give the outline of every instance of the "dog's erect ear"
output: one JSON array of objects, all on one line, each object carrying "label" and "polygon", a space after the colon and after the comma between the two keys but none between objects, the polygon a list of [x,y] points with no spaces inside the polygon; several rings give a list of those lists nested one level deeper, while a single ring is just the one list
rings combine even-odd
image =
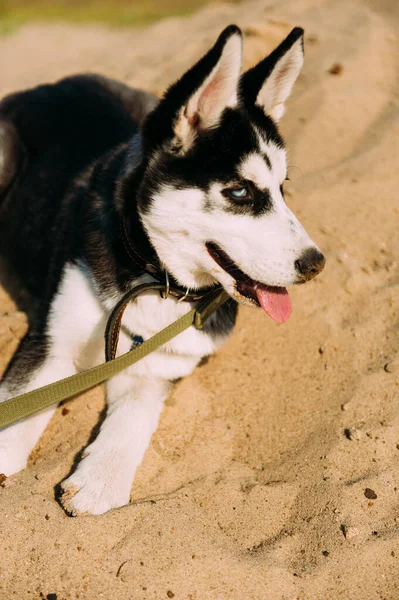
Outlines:
[{"label": "dog's erect ear", "polygon": [[[237,104],[237,91],[242,59],[242,44],[241,33],[235,26],[231,26],[223,32],[210,52],[186,75],[189,80],[195,74],[199,75],[199,79],[195,85],[195,92],[191,93],[188,100],[180,110],[175,126],[175,129],[181,137],[189,136],[197,130],[206,130],[216,126],[224,109],[228,106],[233,106]],[[198,69],[202,66],[207,68]]]},{"label": "dog's erect ear", "polygon": [[299,74],[302,67],[304,58],[303,39],[304,30],[298,27],[293,29],[283,42],[268,56],[262,61],[243,75],[240,82],[240,97],[243,103],[247,106],[255,104],[261,107],[267,115],[278,121],[284,113],[286,101]]},{"label": "dog's erect ear", "polygon": [[222,32],[215,44],[201,59],[174,84],[169,88],[157,107],[149,116],[144,131],[144,136],[155,138],[171,139],[173,150],[183,153],[189,149],[195,139],[201,132],[216,127],[225,108],[237,105],[237,97],[242,57],[242,38],[240,29],[232,24]]}]

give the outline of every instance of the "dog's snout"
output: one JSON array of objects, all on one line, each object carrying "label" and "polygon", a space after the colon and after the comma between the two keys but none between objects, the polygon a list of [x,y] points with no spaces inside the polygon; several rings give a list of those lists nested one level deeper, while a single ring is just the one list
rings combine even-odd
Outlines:
[{"label": "dog's snout", "polygon": [[315,248],[309,248],[305,250],[299,259],[295,261],[295,268],[300,276],[302,281],[307,281],[311,279],[321,272],[324,267],[325,263],[325,258],[321,252]]}]

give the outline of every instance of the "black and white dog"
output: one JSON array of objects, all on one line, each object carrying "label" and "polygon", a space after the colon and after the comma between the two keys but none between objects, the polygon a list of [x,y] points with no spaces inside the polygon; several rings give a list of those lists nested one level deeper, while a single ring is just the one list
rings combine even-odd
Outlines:
[{"label": "black and white dog", "polygon": [[[87,448],[75,471],[59,487],[59,500],[69,514],[99,514],[128,503],[132,481],[158,423],[163,403],[173,380],[188,375],[205,355],[213,354],[233,330],[238,302],[260,305],[275,322],[285,322],[292,311],[286,286],[304,282],[320,272],[325,262],[322,254],[284,202],[283,183],[287,176],[286,153],[276,125],[284,111],[284,104],[303,65],[303,30],[296,27],[270,55],[241,76],[242,36],[236,25],[225,29],[208,53],[168,89],[159,103],[152,96],[99,76],[89,75],[77,76],[6,97],[0,105],[0,250],[40,302],[38,312],[0,384],[0,401],[73,374],[103,361],[103,334],[108,315],[123,294],[139,281],[152,281],[155,271],[167,271],[172,282],[198,293],[220,283],[232,298],[208,320],[203,332],[192,327],[143,360],[108,381],[106,388],[108,411],[97,438]],[[145,340],[191,309],[195,305],[151,292],[130,303],[125,313],[118,353],[129,351],[134,335]],[[0,431],[0,473],[10,475],[26,467],[28,457],[56,409],[52,408]]]}]

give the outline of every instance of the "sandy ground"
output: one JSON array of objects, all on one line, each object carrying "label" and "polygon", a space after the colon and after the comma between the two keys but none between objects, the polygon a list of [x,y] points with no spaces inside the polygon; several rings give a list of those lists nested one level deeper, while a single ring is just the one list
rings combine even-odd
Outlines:
[{"label": "sandy ground", "polygon": [[[99,517],[68,518],[53,498],[53,487],[69,470],[75,453],[84,446],[103,406],[103,390],[95,390],[59,409],[32,456],[27,470],[6,480],[0,489],[0,599],[70,599],[283,600],[399,599],[399,510],[398,201],[398,70],[396,1],[283,0],[279,3],[255,0],[238,6],[217,5],[190,18],[164,21],[146,30],[120,31],[97,27],[30,26],[0,40],[0,90],[1,94],[78,71],[94,70],[159,92],[206,49],[226,23],[237,22],[245,29],[246,66],[263,57],[295,24],[306,27],[306,63],[282,126],[290,148],[290,179],[286,198],[327,256],[327,268],[317,280],[292,291],[294,313],[288,324],[278,327],[259,310],[242,308],[235,333],[224,349],[175,388],[165,407],[161,422],[132,489],[132,505]],[[26,328],[26,318],[0,289],[0,362],[3,369]]]}]

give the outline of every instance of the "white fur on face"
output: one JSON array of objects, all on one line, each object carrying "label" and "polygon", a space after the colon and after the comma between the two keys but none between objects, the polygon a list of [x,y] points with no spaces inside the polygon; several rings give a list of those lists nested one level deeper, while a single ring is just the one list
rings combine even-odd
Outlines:
[{"label": "white fur on face", "polygon": [[251,181],[260,189],[268,189],[273,186],[273,174],[266,164],[264,159],[259,153],[252,153],[244,158],[239,168],[239,172],[242,179]]},{"label": "white fur on face", "polygon": [[196,288],[219,281],[230,294],[234,289],[234,281],[210,256],[205,247],[207,240],[219,245],[246,275],[262,283],[272,286],[290,286],[297,282],[295,263],[305,250],[316,247],[302,226],[284,202],[280,187],[286,176],[286,152],[271,142],[267,143],[262,139],[261,151],[267,153],[271,163],[270,169],[261,153],[254,152],[244,157],[239,167],[242,178],[251,181],[260,189],[269,190],[272,205],[270,210],[261,215],[233,214],[227,210],[232,205],[220,192],[227,186],[217,182],[211,184],[208,196],[201,189],[178,190],[166,185],[153,199],[150,212],[143,216],[144,225],[162,261],[181,284],[192,288]]},{"label": "white fur on face", "polygon": [[[261,152],[267,155],[271,164],[271,170],[274,180],[277,180],[280,184],[285,180],[287,172],[287,151],[279,147],[272,142],[267,142],[256,128],[254,130],[256,134]],[[265,161],[262,156],[262,165],[259,163],[259,171],[257,176],[260,176],[266,165]]]},{"label": "white fur on face", "polygon": [[153,199],[150,212],[142,215],[142,222],[162,263],[174,276],[181,285],[193,289],[209,286],[215,283],[216,274],[204,267],[203,259],[204,227],[204,208],[206,200],[205,194],[197,188],[178,190],[171,186],[165,185]]}]

